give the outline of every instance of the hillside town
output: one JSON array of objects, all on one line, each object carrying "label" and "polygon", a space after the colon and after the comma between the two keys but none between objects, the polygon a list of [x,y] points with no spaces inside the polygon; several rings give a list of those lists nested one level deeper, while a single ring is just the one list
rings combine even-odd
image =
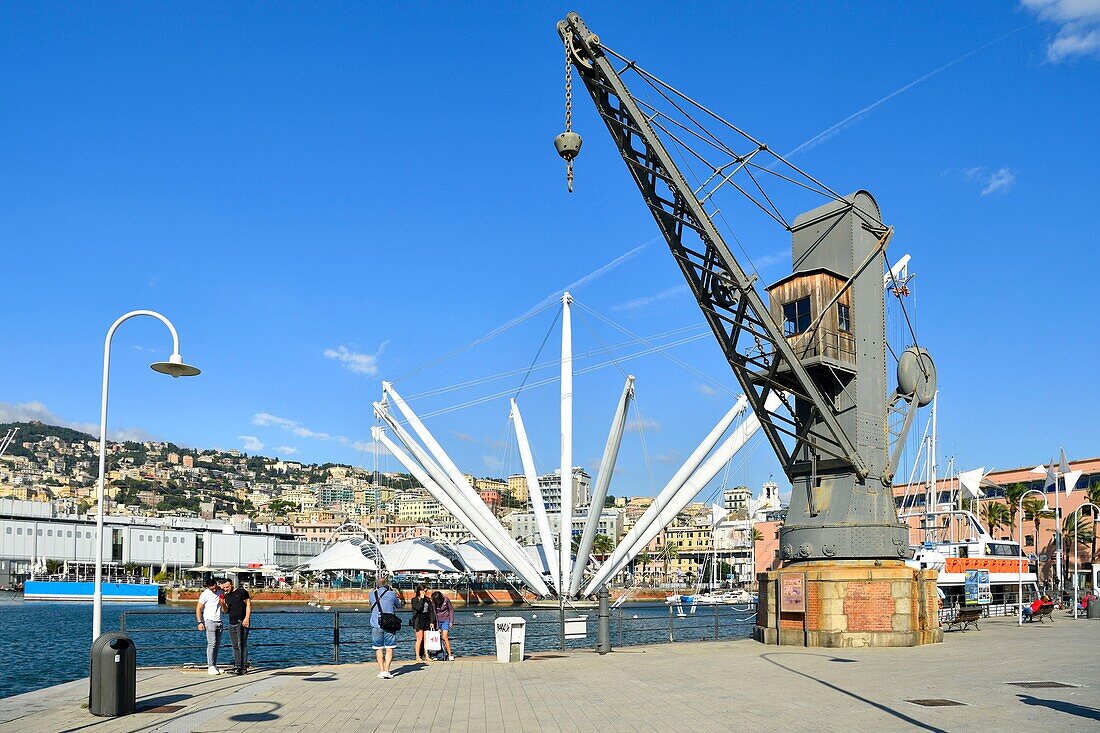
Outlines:
[{"label": "hillside town", "polygon": [[[457,544],[470,533],[408,474],[374,471],[341,463],[312,464],[245,453],[235,449],[192,449],[161,441],[122,441],[108,443],[104,513],[114,518],[179,525],[203,521],[224,523],[243,531],[265,532],[323,545],[350,523],[371,532],[380,542],[389,543],[417,537],[431,537]],[[755,498],[747,486],[725,488],[709,503],[700,500],[687,506],[642,552],[633,567],[640,583],[693,582],[714,557],[723,582],[750,583],[755,562],[753,522],[777,522],[783,517],[778,484],[768,481]],[[16,431],[0,461],[0,498],[51,506],[52,515],[94,516],[99,448],[96,437],[68,428],[30,422],[0,425],[0,435]],[[521,546],[537,544],[537,530],[525,476],[487,477],[465,476],[480,498]],[[608,496],[601,514],[594,554],[607,555],[653,501],[651,496]],[[574,467],[574,536],[580,535],[589,514],[591,477],[583,468]],[[539,477],[540,488],[555,534],[560,530],[561,476],[557,470]]]}]

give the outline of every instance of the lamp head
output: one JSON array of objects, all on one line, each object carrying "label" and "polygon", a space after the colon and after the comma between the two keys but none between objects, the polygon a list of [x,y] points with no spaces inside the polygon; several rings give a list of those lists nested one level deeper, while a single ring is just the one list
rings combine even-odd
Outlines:
[{"label": "lamp head", "polygon": [[185,376],[195,376],[200,374],[200,370],[196,367],[184,363],[179,353],[173,353],[167,362],[156,362],[151,365],[151,369],[160,373],[166,374],[174,378]]}]

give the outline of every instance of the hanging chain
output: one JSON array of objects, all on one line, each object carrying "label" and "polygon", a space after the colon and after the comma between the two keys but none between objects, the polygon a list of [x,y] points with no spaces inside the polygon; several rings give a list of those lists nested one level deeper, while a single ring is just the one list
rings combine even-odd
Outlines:
[{"label": "hanging chain", "polygon": [[[571,132],[572,103],[572,73],[569,44],[569,40],[567,37],[565,45],[565,132]],[[573,158],[566,159],[567,167],[567,181],[568,191],[572,194],[573,188]]]}]

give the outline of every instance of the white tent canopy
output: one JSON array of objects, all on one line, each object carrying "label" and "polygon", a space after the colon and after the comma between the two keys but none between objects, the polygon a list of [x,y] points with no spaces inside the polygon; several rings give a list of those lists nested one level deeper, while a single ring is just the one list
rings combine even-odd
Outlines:
[{"label": "white tent canopy", "polygon": [[549,563],[548,563],[544,547],[540,545],[530,545],[523,548],[540,572],[547,574],[551,572]]},{"label": "white tent canopy", "polygon": [[301,570],[318,572],[325,571],[358,570],[372,571],[377,570],[377,563],[365,554],[359,543],[348,540],[343,540],[327,548],[300,568]]},{"label": "white tent canopy", "polygon": [[440,572],[460,572],[457,567],[429,541],[422,538],[417,538],[380,546],[387,569],[393,572],[417,571]]},{"label": "white tent canopy", "polygon": [[457,544],[454,548],[465,569],[470,572],[509,572],[511,569],[506,561],[482,543],[477,541],[470,541]]}]

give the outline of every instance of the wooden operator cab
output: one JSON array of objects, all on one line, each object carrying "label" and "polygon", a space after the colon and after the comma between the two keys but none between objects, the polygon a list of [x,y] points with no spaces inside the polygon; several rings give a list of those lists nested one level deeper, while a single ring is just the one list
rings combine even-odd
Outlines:
[{"label": "wooden operator cab", "polygon": [[[768,287],[770,316],[781,325],[788,342],[805,367],[811,372],[829,367],[835,372],[852,375],[856,373],[856,347],[853,326],[854,314],[851,307],[851,289],[845,290],[835,302],[831,302],[844,285],[847,279],[824,267],[795,273]],[[828,310],[818,323],[818,318],[827,306]]]}]

